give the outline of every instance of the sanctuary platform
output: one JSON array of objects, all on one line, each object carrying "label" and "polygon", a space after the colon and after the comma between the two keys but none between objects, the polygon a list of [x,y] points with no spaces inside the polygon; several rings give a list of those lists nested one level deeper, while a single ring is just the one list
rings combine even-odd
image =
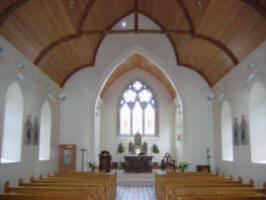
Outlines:
[{"label": "sanctuary platform", "polygon": [[[124,170],[117,170],[117,185],[120,186],[154,186],[155,180],[154,172],[155,173],[163,174],[165,173],[160,170],[153,170],[153,172],[151,173],[125,173]],[[112,171],[112,173],[115,173],[115,171]]]}]

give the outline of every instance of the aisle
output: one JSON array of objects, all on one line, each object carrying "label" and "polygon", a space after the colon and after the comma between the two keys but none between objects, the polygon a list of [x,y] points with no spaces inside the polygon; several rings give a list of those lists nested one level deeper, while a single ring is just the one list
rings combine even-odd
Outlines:
[{"label": "aisle", "polygon": [[141,187],[127,186],[118,186],[117,189],[117,193],[116,200],[156,200],[155,196],[154,187],[145,186]]}]

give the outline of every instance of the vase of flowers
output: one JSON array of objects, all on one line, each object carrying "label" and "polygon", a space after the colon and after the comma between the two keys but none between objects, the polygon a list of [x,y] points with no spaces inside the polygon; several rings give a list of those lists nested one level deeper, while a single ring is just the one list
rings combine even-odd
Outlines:
[{"label": "vase of flowers", "polygon": [[96,163],[93,161],[89,162],[88,163],[88,167],[93,173],[95,171],[96,167]]},{"label": "vase of flowers", "polygon": [[179,165],[179,169],[183,172],[189,167],[189,163],[185,162],[180,162]]}]

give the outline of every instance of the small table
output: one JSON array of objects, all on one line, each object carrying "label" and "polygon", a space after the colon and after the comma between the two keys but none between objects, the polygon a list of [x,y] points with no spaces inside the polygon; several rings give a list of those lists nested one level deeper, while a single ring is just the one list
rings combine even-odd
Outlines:
[{"label": "small table", "polygon": [[154,156],[140,155],[133,155],[129,156],[125,156],[125,172],[137,172],[135,173],[144,172],[152,172],[152,157]]}]

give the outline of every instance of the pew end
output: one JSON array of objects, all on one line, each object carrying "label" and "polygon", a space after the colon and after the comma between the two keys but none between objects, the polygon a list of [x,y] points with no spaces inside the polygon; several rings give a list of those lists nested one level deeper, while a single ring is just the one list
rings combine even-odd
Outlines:
[{"label": "pew end", "polygon": [[266,182],[265,183],[264,181],[263,186],[266,190]]},{"label": "pew end", "polygon": [[249,182],[252,187],[254,187],[254,180],[252,179],[251,178]]},{"label": "pew end", "polygon": [[43,178],[43,174],[41,173],[39,177],[39,181],[40,180]]},{"label": "pew end", "polygon": [[18,186],[21,186],[23,182],[23,179],[21,177],[18,181]]},{"label": "pew end", "polygon": [[238,179],[241,184],[243,184],[243,180],[241,176],[240,175]]},{"label": "pew end", "polygon": [[10,184],[9,181],[6,181],[4,185],[4,192],[6,193],[10,192],[9,191]]},{"label": "pew end", "polygon": [[30,182],[33,182],[34,181],[34,177],[32,175],[30,178]]}]

